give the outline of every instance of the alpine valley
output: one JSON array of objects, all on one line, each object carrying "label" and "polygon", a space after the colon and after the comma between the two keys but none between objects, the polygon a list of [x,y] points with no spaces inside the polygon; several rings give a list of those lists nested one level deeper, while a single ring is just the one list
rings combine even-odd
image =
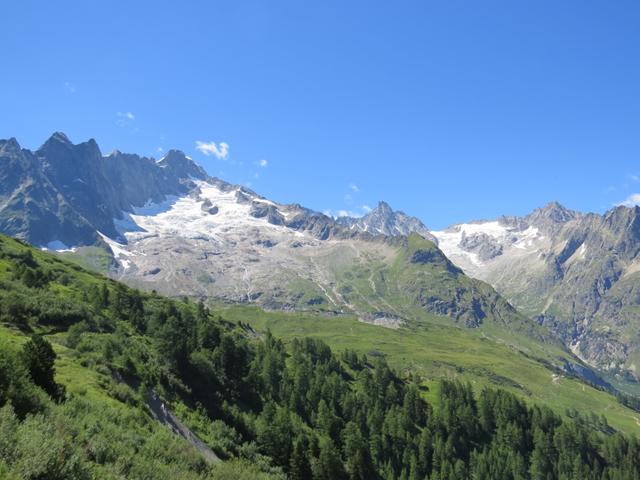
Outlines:
[{"label": "alpine valley", "polygon": [[[246,478],[312,478],[379,478],[522,478],[526,476],[480,476],[483,455],[492,456],[494,424],[479,424],[468,446],[447,422],[459,414],[447,409],[451,398],[467,398],[477,413],[474,396],[486,395],[487,412],[504,408],[536,423],[538,404],[549,409],[550,426],[563,422],[608,436],[640,433],[637,369],[640,357],[640,208],[617,207],[602,215],[571,211],[554,202],[523,217],[504,216],[492,221],[473,221],[437,231],[383,202],[365,216],[334,218],[296,204],[279,204],[251,190],[210,176],[182,151],[172,150],[159,160],[115,151],[104,156],[94,139],[75,145],[62,133],[55,133],[35,152],[21,147],[16,139],[0,140],[0,233],[0,280],[4,281],[0,309],[3,337],[12,350],[57,352],[58,377],[39,384],[54,399],[64,396],[64,390],[105,403],[103,408],[148,410],[155,420],[148,425],[141,420],[136,428],[157,432],[158,423],[168,424],[182,440],[172,447],[182,463],[178,468],[162,453],[161,476],[183,469],[198,479],[200,464],[182,450],[192,446],[209,463],[235,457],[251,460]],[[426,432],[426,418],[432,418],[441,442],[460,454],[459,475],[426,476],[447,463],[446,454],[420,462],[420,447],[407,437],[400,441],[389,432],[405,421],[400,411],[417,423],[405,431]],[[103,478],[122,478],[106,452],[90,454]],[[334,372],[331,396],[309,387],[311,372]],[[613,479],[619,462],[601,453],[598,460],[581,461],[600,474],[610,467]],[[48,336],[54,346],[27,343],[29,330]],[[387,448],[379,459],[368,450],[380,440],[396,446]],[[530,472],[535,459],[523,445],[522,472]],[[371,411],[358,404],[362,391],[370,393]],[[140,444],[149,459],[157,447]],[[304,396],[306,388],[319,394],[313,402]],[[0,426],[8,424],[7,413],[0,412]],[[290,430],[270,431],[284,421]],[[386,432],[378,438],[369,422]],[[531,422],[513,428],[534,431]],[[375,371],[375,384],[368,381],[368,369]],[[46,309],[61,300],[55,315]],[[332,441],[308,432],[315,428]],[[287,408],[298,413],[283,420]],[[0,452],[9,450],[0,437]]]}]

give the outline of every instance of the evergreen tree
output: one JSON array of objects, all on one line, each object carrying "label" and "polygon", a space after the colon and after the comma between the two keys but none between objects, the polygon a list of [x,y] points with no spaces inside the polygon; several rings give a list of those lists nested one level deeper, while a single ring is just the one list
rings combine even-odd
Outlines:
[{"label": "evergreen tree", "polygon": [[31,378],[35,384],[43,389],[53,398],[58,400],[64,398],[64,388],[56,383],[54,379],[55,371],[54,364],[57,356],[49,342],[40,335],[33,335],[28,342],[24,344],[22,351],[22,358]]}]

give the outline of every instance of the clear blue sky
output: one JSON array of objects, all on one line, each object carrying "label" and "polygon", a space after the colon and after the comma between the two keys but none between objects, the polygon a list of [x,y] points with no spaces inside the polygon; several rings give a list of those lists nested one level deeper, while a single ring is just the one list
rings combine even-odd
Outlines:
[{"label": "clear blue sky", "polygon": [[[105,152],[115,149],[160,157],[160,149],[180,148],[214,174],[236,183],[249,183],[257,192],[281,202],[298,202],[318,210],[361,212],[381,199],[437,228],[459,221],[525,212],[554,199],[579,210],[602,211],[640,191],[640,5],[638,1],[468,1],[351,1],[107,2],[5,2],[2,7],[0,93],[0,138],[16,136],[24,147],[35,148],[56,129],[66,132],[75,143],[94,136]],[[215,143],[208,156],[196,149],[196,141]]]}]

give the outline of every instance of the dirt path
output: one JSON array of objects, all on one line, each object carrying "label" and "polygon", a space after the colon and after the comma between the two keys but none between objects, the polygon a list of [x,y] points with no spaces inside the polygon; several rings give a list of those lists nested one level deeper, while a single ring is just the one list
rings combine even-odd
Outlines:
[{"label": "dirt path", "polygon": [[[154,419],[171,430],[174,434],[182,437],[190,443],[195,449],[199,451],[208,463],[214,463],[222,461],[212,449],[199,439],[195,433],[194,433],[175,416],[153,389],[148,389],[145,393],[143,400]],[[139,382],[133,378],[128,380],[116,372],[112,375],[116,381],[126,384],[135,390],[138,390]]]},{"label": "dirt path", "polygon": [[144,397],[145,404],[149,409],[156,420],[170,429],[175,434],[184,438],[201,453],[207,462],[214,463],[221,461],[219,457],[185,425],[168,409],[162,400],[153,390],[149,389],[146,393]]}]

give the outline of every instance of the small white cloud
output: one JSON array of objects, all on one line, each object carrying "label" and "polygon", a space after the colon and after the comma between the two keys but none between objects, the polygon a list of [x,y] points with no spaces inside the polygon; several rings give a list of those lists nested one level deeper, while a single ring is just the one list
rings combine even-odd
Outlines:
[{"label": "small white cloud", "polygon": [[124,127],[130,125],[135,119],[135,115],[131,112],[117,112],[116,116],[117,116],[116,124],[119,126]]},{"label": "small white cloud", "polygon": [[262,159],[258,161],[258,165],[263,168],[266,168],[268,165],[268,161],[266,159]]},{"label": "small white cloud", "polygon": [[67,81],[67,82],[64,83],[64,87],[66,91],[70,94],[72,94],[76,92],[76,86],[71,83]]},{"label": "small white cloud", "polygon": [[635,206],[640,205],[640,193],[635,193],[630,195],[624,200],[616,205],[620,206],[631,207]]},{"label": "small white cloud", "polygon": [[633,181],[636,182],[640,181],[640,176],[638,175],[633,174],[628,177]]},{"label": "small white cloud", "polygon": [[334,211],[330,209],[325,209],[322,213],[326,215],[335,219],[342,217],[349,217],[358,218],[363,216],[364,214],[361,212],[354,211],[345,209],[341,209]]},{"label": "small white cloud", "polygon": [[356,193],[360,192],[360,188],[354,183],[350,183],[349,187],[352,192]]},{"label": "small white cloud", "polygon": [[323,214],[336,219],[342,217],[347,217],[358,218],[362,217],[368,213],[371,209],[368,205],[363,205],[360,209],[360,211],[347,209],[341,209],[335,210],[327,209],[323,210]]},{"label": "small white cloud", "polygon": [[164,151],[163,147],[157,147],[156,151],[159,153],[162,153]]},{"label": "small white cloud", "polygon": [[212,155],[219,159],[224,160],[228,159],[229,150],[229,146],[226,142],[221,142],[217,145],[214,141],[210,142],[196,141],[196,149],[203,153],[204,155],[208,156]]},{"label": "small white cloud", "polygon": [[363,216],[363,214],[364,213],[350,210],[339,210],[337,213],[337,217],[351,217],[358,218]]},{"label": "small white cloud", "polygon": [[347,202],[351,202],[353,198],[351,194],[345,194],[344,196],[344,200]]}]

